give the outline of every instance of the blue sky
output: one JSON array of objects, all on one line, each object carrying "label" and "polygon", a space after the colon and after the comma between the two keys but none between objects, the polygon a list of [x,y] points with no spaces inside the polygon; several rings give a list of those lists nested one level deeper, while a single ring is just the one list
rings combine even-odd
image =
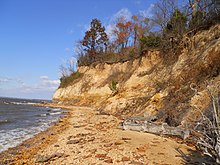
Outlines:
[{"label": "blue sky", "polygon": [[152,8],[152,4],[156,2],[152,0],[0,0],[0,84],[0,96],[26,98],[51,99],[52,96],[59,84],[59,68],[61,64],[65,64],[65,61],[76,56],[74,52],[74,46],[75,42],[83,38],[85,32],[93,18],[98,18],[105,26],[109,28],[109,26],[116,16],[122,14],[128,16],[141,12],[149,15]]}]

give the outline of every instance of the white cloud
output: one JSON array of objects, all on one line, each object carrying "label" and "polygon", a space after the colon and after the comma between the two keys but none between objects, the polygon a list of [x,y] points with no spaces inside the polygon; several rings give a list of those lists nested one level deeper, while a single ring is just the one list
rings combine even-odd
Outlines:
[{"label": "white cloud", "polygon": [[15,76],[15,78],[7,77],[0,77],[0,84],[4,84],[8,83],[6,84],[12,83],[13,84],[14,83],[19,84],[23,84],[24,83],[20,78],[16,78]]},{"label": "white cloud", "polygon": [[130,12],[127,8],[124,8],[120,9],[117,13],[113,14],[113,15],[110,19],[109,23],[105,26],[106,28],[106,32],[108,36],[111,41],[115,39],[114,38],[113,32],[116,28],[115,22],[120,18],[124,18],[126,20],[124,21],[129,21],[131,19],[132,15],[131,10]]},{"label": "white cloud", "polygon": [[36,98],[42,98],[51,99],[51,98],[55,91],[58,87],[60,83],[60,81],[59,80],[55,80],[49,79],[49,77],[45,75],[39,77],[39,81],[34,83],[35,84],[28,84],[24,82],[23,81],[21,78],[4,78],[4,79],[0,77],[0,84],[3,82],[7,82],[7,84],[6,85],[2,84],[0,90],[0,95],[3,96],[9,97]]},{"label": "white cloud", "polygon": [[60,83],[60,81],[58,80],[52,80],[48,78],[50,77],[43,75],[45,76],[40,76],[40,81],[38,83],[30,85],[31,84],[27,84],[23,83],[22,85],[18,86],[17,86],[16,90],[20,91],[22,93],[37,93],[41,91],[41,92],[45,92],[48,91],[48,92],[52,91],[54,92],[58,87]]},{"label": "white cloud", "polygon": [[126,21],[130,20],[132,16],[132,14],[127,8],[123,8],[120,10],[115,14],[113,16],[111,21],[115,21],[120,18],[123,17],[124,17]]},{"label": "white cloud", "polygon": [[44,79],[42,80],[40,85],[42,85],[44,87],[50,87],[52,86],[55,87],[53,86],[57,87],[59,87],[57,86],[61,83],[60,82],[59,80],[54,80]]},{"label": "white cloud", "polygon": [[40,76],[40,83],[35,86],[40,89],[45,88],[46,89],[47,88],[51,88],[52,86],[52,89],[55,89],[59,86],[60,82],[59,80],[50,80],[48,76]]},{"label": "white cloud", "polygon": [[48,79],[48,76],[40,76],[40,79]]},{"label": "white cloud", "polygon": [[145,10],[143,10],[139,11],[139,14],[145,17],[151,18],[153,16],[152,11],[154,7],[154,4],[152,4]]},{"label": "white cloud", "polygon": [[11,81],[7,78],[0,78],[0,84],[3,83],[8,83],[6,82]]},{"label": "white cloud", "polygon": [[[110,17],[112,18],[110,18],[108,23],[105,25],[106,29],[106,32],[110,38],[111,40],[113,30],[115,29],[115,25],[114,23],[120,18],[122,17],[126,20],[124,21],[129,21],[131,19],[132,15],[131,11],[128,10],[128,8],[123,8],[121,9],[117,12]],[[90,24],[86,24],[84,25],[80,24],[76,24],[78,25],[76,26],[81,28],[81,32],[82,38],[85,34],[85,30],[86,31],[90,30]],[[74,48],[74,52],[79,52],[79,50]]]},{"label": "white cloud", "polygon": [[110,41],[114,40],[114,37],[113,32],[116,28],[115,24],[111,23],[107,25],[106,28],[106,32],[110,40]]}]

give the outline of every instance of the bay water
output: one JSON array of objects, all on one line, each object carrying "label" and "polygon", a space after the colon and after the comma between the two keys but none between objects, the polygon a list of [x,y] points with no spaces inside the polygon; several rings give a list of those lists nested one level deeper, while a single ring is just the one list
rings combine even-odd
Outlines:
[{"label": "bay water", "polygon": [[32,137],[36,134],[40,132],[44,131],[53,123],[57,121],[64,111],[62,109],[58,108],[43,107],[37,106],[33,106],[33,104],[40,103],[45,100],[32,100],[24,99],[6,98],[0,97],[0,152],[1,152],[8,149],[9,148],[14,147],[18,145],[24,141]]}]

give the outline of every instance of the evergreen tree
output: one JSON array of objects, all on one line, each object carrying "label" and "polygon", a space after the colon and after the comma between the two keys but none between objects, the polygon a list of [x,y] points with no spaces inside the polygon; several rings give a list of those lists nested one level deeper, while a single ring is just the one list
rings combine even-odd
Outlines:
[{"label": "evergreen tree", "polygon": [[82,45],[87,54],[93,55],[97,53],[103,52],[106,48],[107,47],[108,37],[105,31],[105,27],[103,25],[102,27],[101,21],[97,19],[93,19],[91,22],[89,30],[85,32],[85,35],[82,41],[81,42]]},{"label": "evergreen tree", "polygon": [[177,35],[181,35],[185,32],[187,25],[187,17],[178,9],[176,9],[172,15],[169,22],[167,24],[167,28],[166,26],[165,32],[170,34]]},{"label": "evergreen tree", "polygon": [[203,23],[203,13],[201,11],[197,11],[193,16],[192,14],[192,17],[189,23],[189,28],[191,28],[192,29],[197,27]]}]

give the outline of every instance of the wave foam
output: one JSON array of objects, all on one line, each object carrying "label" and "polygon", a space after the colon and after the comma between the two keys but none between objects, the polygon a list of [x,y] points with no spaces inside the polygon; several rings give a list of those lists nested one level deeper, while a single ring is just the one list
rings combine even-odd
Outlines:
[{"label": "wave foam", "polygon": [[4,151],[8,149],[16,146],[20,144],[24,141],[30,138],[31,138],[38,133],[39,133],[48,129],[51,123],[55,122],[59,119],[57,118],[55,118],[48,121],[49,120],[40,120],[39,125],[37,126],[26,128],[19,128],[11,130],[0,130],[0,152]]}]

